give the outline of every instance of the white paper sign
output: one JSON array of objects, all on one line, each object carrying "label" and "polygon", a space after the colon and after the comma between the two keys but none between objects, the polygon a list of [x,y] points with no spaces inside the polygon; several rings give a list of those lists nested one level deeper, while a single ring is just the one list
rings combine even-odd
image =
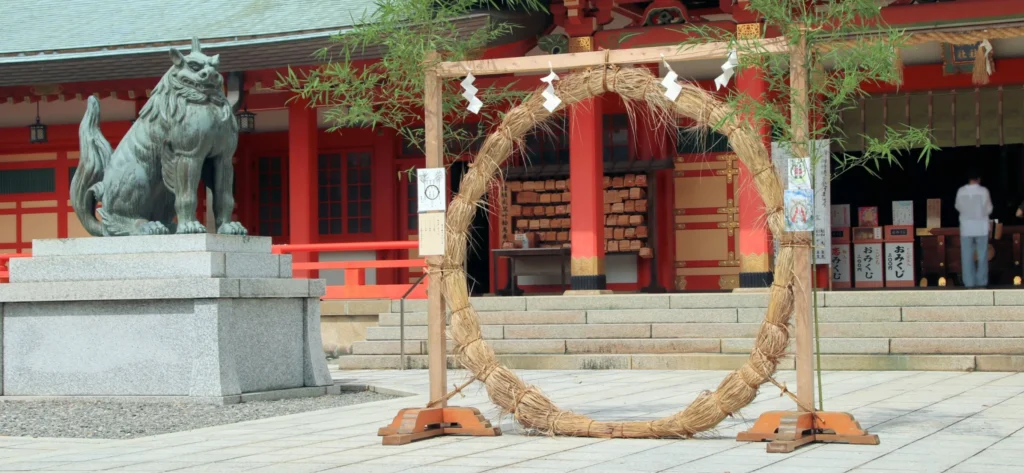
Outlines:
[{"label": "white paper sign", "polygon": [[914,220],[913,201],[893,201],[892,204],[893,215],[892,222],[893,225],[914,225]]},{"label": "white paper sign", "polygon": [[815,220],[814,231],[814,260],[816,265],[828,265],[831,261],[830,255],[831,249],[831,215],[830,208],[831,176],[830,167],[831,157],[829,148],[830,144],[828,140],[818,140],[814,143],[818,148],[818,161],[814,168],[813,186],[814,190],[814,202],[815,206],[814,215]]},{"label": "white paper sign", "polygon": [[430,213],[419,213],[418,218],[418,228],[419,256],[443,256],[445,253],[445,213],[441,212],[432,212]]},{"label": "white paper sign", "polygon": [[913,272],[914,261],[913,254],[914,242],[902,242],[898,243],[885,243],[885,275],[887,281],[914,281],[914,270]]},{"label": "white paper sign", "polygon": [[872,243],[870,244],[854,244],[854,262],[855,286],[859,285],[866,282],[883,282],[882,249],[882,243]]},{"label": "white paper sign", "polygon": [[852,279],[850,259],[850,245],[839,245],[831,248],[831,258],[830,262],[832,275],[832,281],[834,285],[838,283],[847,287],[852,284]]},{"label": "white paper sign", "polygon": [[418,205],[417,209],[420,214],[431,212],[444,212],[446,208],[446,180],[444,168],[418,168],[417,173]]}]

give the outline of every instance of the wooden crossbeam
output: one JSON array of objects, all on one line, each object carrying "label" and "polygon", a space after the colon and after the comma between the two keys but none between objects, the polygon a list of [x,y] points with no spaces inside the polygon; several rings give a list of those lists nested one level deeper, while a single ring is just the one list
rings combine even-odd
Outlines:
[{"label": "wooden crossbeam", "polygon": [[[516,73],[544,72],[552,69],[561,70],[596,66],[608,64],[619,65],[627,65],[660,62],[664,60],[671,62],[686,62],[727,58],[729,51],[729,44],[725,42],[715,42],[698,45],[677,45],[550,55],[546,55],[453,62],[443,62],[437,65],[436,72],[439,77],[462,77],[470,70],[474,76],[479,76]],[[785,52],[789,49],[784,37],[761,40],[759,51],[772,54]]]}]

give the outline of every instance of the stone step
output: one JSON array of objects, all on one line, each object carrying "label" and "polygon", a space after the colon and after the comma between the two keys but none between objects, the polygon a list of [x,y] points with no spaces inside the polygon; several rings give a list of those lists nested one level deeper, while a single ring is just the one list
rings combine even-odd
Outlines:
[{"label": "stone step", "polygon": [[[600,310],[511,311],[478,312],[480,325],[595,324],[672,323],[762,323],[767,309],[760,308],[720,309],[708,308],[702,309]],[[1004,306],[963,306],[961,307],[824,307],[818,309],[818,320],[822,323],[926,322],[1024,322],[1024,311],[1018,307]],[[426,325],[426,312],[406,312],[405,317],[406,326]],[[380,313],[379,320],[380,326],[399,326],[400,313]]]},{"label": "stone step", "polygon": [[[497,354],[629,354],[716,353],[745,355],[751,353],[755,338],[724,338],[656,339],[551,339],[487,340]],[[997,354],[1012,355],[1024,353],[1024,339],[1009,338],[821,338],[820,343],[821,354],[877,355],[892,354],[911,354],[970,355]],[[388,355],[399,354],[399,341],[362,341],[353,343],[353,355]],[[406,355],[427,354],[426,342],[422,340],[406,340]],[[793,354],[794,342],[791,338],[787,353]],[[453,340],[447,340],[447,351],[451,351],[454,345]]]},{"label": "stone step", "polygon": [[[566,340],[487,340],[488,345],[498,354],[514,353],[519,354],[566,354]],[[360,341],[352,343],[352,355],[391,355],[400,354],[400,341]],[[407,341],[405,345],[406,355],[423,354],[428,354],[426,340]],[[447,349],[450,353],[454,345],[453,340],[447,340]]]},{"label": "stone step", "polygon": [[[534,325],[481,325],[484,339],[528,340],[541,339],[749,339],[756,337],[761,325],[756,323],[683,323],[679,324],[556,324]],[[859,339],[954,338],[958,339],[991,338],[1020,339],[1020,334],[1024,332],[1024,322],[870,322],[866,323],[822,323],[818,326],[821,339]],[[368,327],[366,340],[371,341],[400,340],[400,326]],[[426,340],[426,325],[405,326],[405,340]]]},{"label": "stone step", "polygon": [[[569,354],[565,355],[497,355],[498,360],[512,369],[557,369],[561,370],[604,369],[684,370],[730,370],[739,368],[747,359],[748,355],[730,354]],[[822,368],[826,370],[864,370],[873,371],[896,370],[931,371],[1013,371],[1024,368],[1024,355],[843,355],[821,354]],[[337,360],[337,369],[399,369],[399,355],[346,355]],[[409,355],[406,368],[424,370],[427,366],[427,357],[423,355]],[[793,370],[793,359],[788,357],[781,360],[779,370]],[[458,368],[454,356],[448,356],[449,368]]]},{"label": "stone step", "polygon": [[[397,341],[401,339],[400,334],[400,327],[388,326],[390,327],[368,327],[366,334],[366,341]],[[427,326],[413,326],[411,327],[405,327],[405,340],[426,340],[427,336]],[[500,339],[504,338],[503,332],[505,326],[499,325],[489,325],[481,327],[481,331],[485,339]]]},{"label": "stone step", "polygon": [[[505,311],[600,310],[704,309],[762,309],[767,307],[770,296],[766,293],[686,293],[682,294],[615,294],[598,297],[586,296],[558,296],[478,297],[470,300],[478,312]],[[833,308],[857,308],[880,307],[894,308],[909,307],[950,307],[1019,306],[1024,305],[1024,291],[1011,289],[1003,290],[934,290],[861,291],[822,291],[818,296],[818,307]],[[422,312],[426,310],[426,300],[408,300],[404,309],[408,312]],[[399,313],[399,301],[392,301],[391,312]]]},{"label": "stone step", "polygon": [[903,338],[891,340],[890,353],[909,354],[999,354],[1011,355],[1024,353],[1024,339],[1018,338],[955,338],[943,339],[921,338]]},{"label": "stone step", "polygon": [[[586,311],[538,311],[534,312],[518,311],[500,311],[498,312],[479,312],[479,321],[480,325],[526,325],[549,324],[582,324],[587,323]],[[405,326],[425,326],[427,322],[427,316],[425,312],[406,312],[405,317]],[[400,313],[382,313],[379,318],[379,326],[400,326]]]}]

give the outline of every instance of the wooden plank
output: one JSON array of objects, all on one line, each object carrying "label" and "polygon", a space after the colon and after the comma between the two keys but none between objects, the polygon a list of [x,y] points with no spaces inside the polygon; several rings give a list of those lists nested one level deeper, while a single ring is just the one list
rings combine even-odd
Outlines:
[{"label": "wooden plank", "polygon": [[[671,62],[683,62],[724,59],[728,56],[729,45],[726,41],[698,45],[687,46],[673,45],[641,48],[520,57],[516,57],[457,62],[441,62],[436,68],[437,74],[442,77],[463,77],[469,69],[475,76],[479,76],[513,73],[533,73],[546,72],[552,69],[562,70],[609,64],[631,64]],[[760,52],[773,53],[783,52],[787,50],[785,38],[761,39]]]}]

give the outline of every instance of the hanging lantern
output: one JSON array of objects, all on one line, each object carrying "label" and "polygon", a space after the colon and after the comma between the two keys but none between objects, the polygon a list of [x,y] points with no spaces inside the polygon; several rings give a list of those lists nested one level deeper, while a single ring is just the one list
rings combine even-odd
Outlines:
[{"label": "hanging lantern", "polygon": [[238,124],[239,132],[244,133],[251,133],[255,131],[255,114],[248,111],[246,107],[243,111],[236,114]]},{"label": "hanging lantern", "polygon": [[38,144],[47,143],[47,125],[41,123],[39,115],[39,102],[37,102],[37,114],[35,123],[29,126],[30,130],[30,144]]}]

